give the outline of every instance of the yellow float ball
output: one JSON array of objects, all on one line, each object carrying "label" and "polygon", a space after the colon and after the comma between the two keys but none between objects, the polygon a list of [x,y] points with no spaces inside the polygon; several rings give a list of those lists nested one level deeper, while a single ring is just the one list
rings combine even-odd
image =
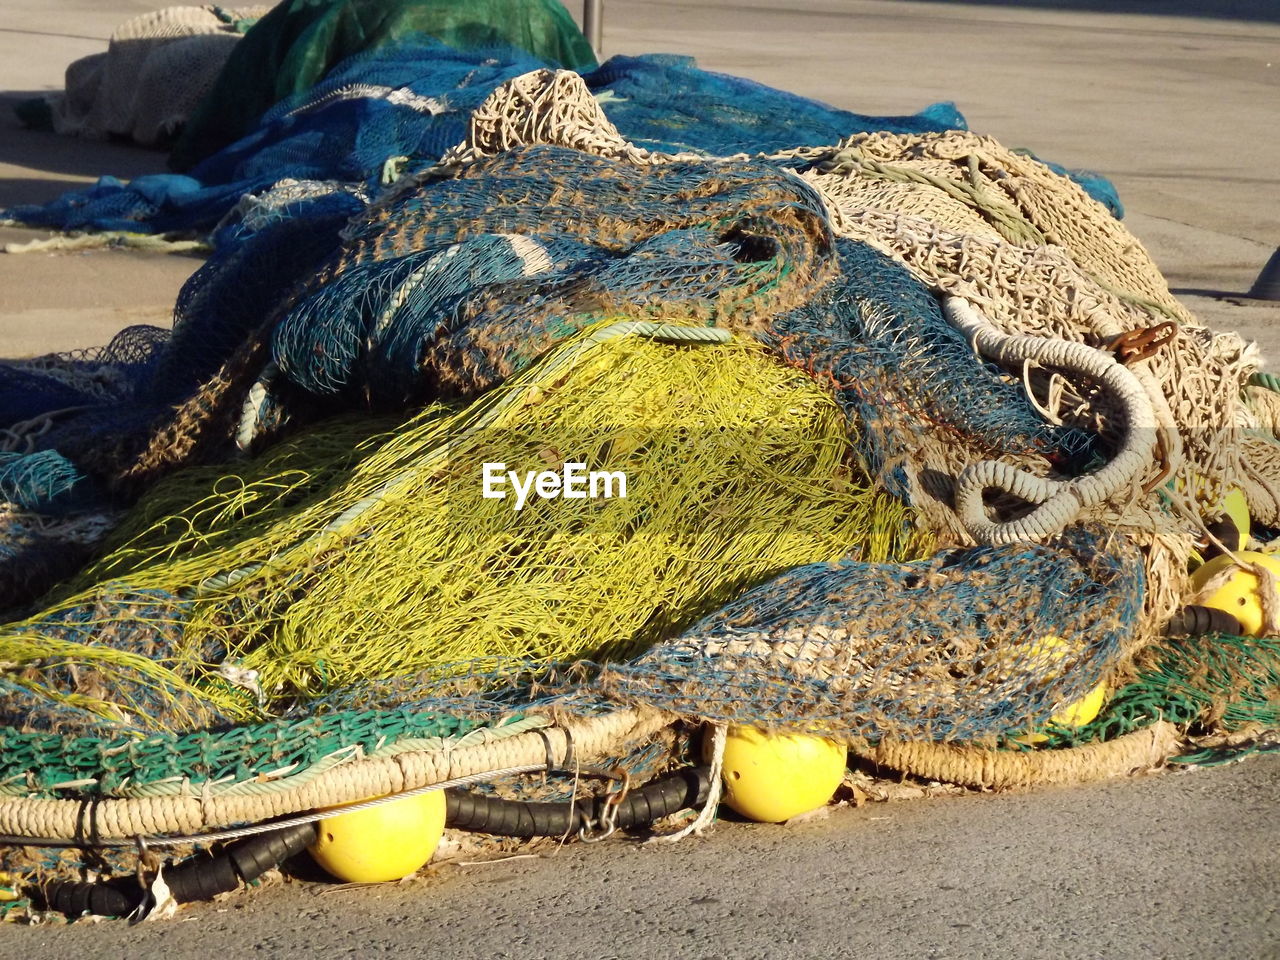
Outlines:
[{"label": "yellow float ball", "polygon": [[313,858],[326,872],[343,881],[368,883],[398,880],[415,872],[427,863],[435,851],[443,834],[445,819],[445,798],[442,791],[433,791],[346,813],[338,812],[317,822],[317,839],[310,848]]},{"label": "yellow float ball", "polygon": [[[1081,698],[1065,706],[1052,715],[1049,722],[1053,725],[1068,728],[1080,728],[1096,718],[1105,703],[1106,697],[1106,683],[1100,681]],[[1069,651],[1069,645],[1062,637],[1047,635],[1031,645],[1027,655],[1029,659],[1044,659],[1050,664],[1064,659]],[[1044,742],[1049,738],[1044,733],[1033,732],[1012,738],[1015,742],[1032,745]]]},{"label": "yellow float ball", "polygon": [[1222,501],[1223,512],[1232,520],[1240,535],[1239,543],[1235,545],[1227,544],[1238,549],[1248,544],[1251,534],[1251,520],[1247,500],[1243,491],[1238,487],[1232,487]]},{"label": "yellow float ball", "polygon": [[1258,576],[1238,565],[1237,559],[1260,565],[1280,577],[1280,557],[1253,551],[1240,551],[1233,555],[1219,555],[1198,568],[1191,577],[1193,591],[1199,591],[1216,575],[1231,568],[1236,568],[1224,584],[1208,597],[1201,601],[1202,605],[1230,613],[1240,622],[1243,635],[1259,637],[1263,629],[1263,611],[1258,589]]},{"label": "yellow float ball", "polygon": [[[847,747],[825,738],[806,735],[773,734],[749,727],[731,727],[727,733],[723,766],[724,802],[740,815],[757,822],[780,822],[823,806],[830,800],[843,779],[847,760]],[[704,749],[711,747],[709,736]]]},{"label": "yellow float ball", "polygon": [[[1238,487],[1230,487],[1218,502],[1216,511],[1206,511],[1206,520],[1211,520],[1224,515],[1230,519],[1239,535],[1233,543],[1230,539],[1224,541],[1225,546],[1233,550],[1243,549],[1251,537],[1251,521],[1247,499],[1242,489]],[[1191,553],[1189,570],[1193,571],[1199,568],[1204,561],[1199,550],[1193,549]],[[1184,485],[1179,481],[1171,484],[1171,488],[1183,489]],[[1200,490],[1203,485],[1201,481],[1197,481],[1195,489]]]},{"label": "yellow float ball", "polygon": [[[1050,723],[1055,726],[1074,729],[1084,726],[1097,717],[1106,701],[1106,684],[1100,681],[1085,696],[1063,708],[1051,716]],[[1034,745],[1048,741],[1048,735],[1038,732],[1031,732],[1012,738],[1014,742],[1030,745]]]},{"label": "yellow float ball", "polygon": [[1082,727],[1096,718],[1101,711],[1106,699],[1106,684],[1100,681],[1085,696],[1052,715],[1050,721],[1054,725],[1071,728]]}]

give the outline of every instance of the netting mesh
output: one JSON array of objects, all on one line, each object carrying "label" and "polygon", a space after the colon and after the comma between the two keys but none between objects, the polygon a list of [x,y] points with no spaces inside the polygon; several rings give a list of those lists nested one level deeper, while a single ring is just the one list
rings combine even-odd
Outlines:
[{"label": "netting mesh", "polygon": [[[764,720],[853,740],[911,739],[979,742],[1045,723],[1061,703],[1077,701],[1106,675],[1133,625],[1142,598],[1142,571],[1132,547],[1101,551],[1099,534],[1078,530],[1058,542],[1042,545],[945,551],[922,563],[878,566],[847,561],[796,568],[752,590],[691,628],[683,637],[623,666],[609,667],[601,683],[611,695],[733,724],[758,725]],[[1063,616],[1063,597],[1071,597],[1070,616]],[[1011,592],[1010,583],[1035,585]]]},{"label": "netting mesh", "polygon": [[114,29],[106,51],[77,60],[67,67],[65,92],[18,105],[18,113],[29,125],[52,127],[56,132],[98,139],[122,135],[145,145],[166,144],[187,121],[220,72],[249,22],[264,13],[267,7],[225,8],[211,6],[172,6],[138,15]]},{"label": "netting mesh", "polygon": [[[313,86],[294,91],[264,113],[241,137],[202,159],[187,175],[156,175],[138,178],[127,185],[109,176],[87,191],[73,192],[45,206],[21,206],[0,212],[0,218],[64,230],[89,229],[156,233],[210,231],[247,194],[261,193],[282,179],[368,182],[376,187],[397,157],[412,165],[430,164],[463,138],[471,113],[502,83],[548,64],[534,54],[502,44],[467,53],[426,36],[409,36],[382,47],[348,57]],[[606,111],[617,111],[622,132],[639,137],[660,133],[670,92],[679,90],[688,122],[680,131],[680,143],[704,155],[831,142],[854,131],[887,128],[913,133],[964,126],[963,118],[947,105],[936,105],[912,117],[878,118],[854,114],[739,79],[701,71],[685,58],[654,57],[618,58],[587,77]],[[672,139],[650,141],[656,147],[673,148]]]},{"label": "netting mesh", "polygon": [[530,58],[558,66],[587,70],[597,65],[588,42],[576,27],[570,14],[558,0],[283,0],[256,24],[203,98],[169,159],[174,169],[184,170],[253,131],[262,116],[277,102],[320,85],[338,64],[361,52],[377,54],[384,47],[403,47],[407,38],[430,37],[454,49],[480,52],[501,48],[524,51]]},{"label": "netting mesh", "polygon": [[321,717],[243,725],[212,736],[159,733],[148,736],[74,737],[49,733],[22,733],[9,728],[0,733],[0,795],[21,796],[75,789],[87,795],[162,796],[177,792],[182,781],[204,780],[228,786],[253,781],[262,775],[285,776],[325,762],[332,766],[341,758],[359,754],[374,755],[394,743],[428,746],[432,742],[465,734],[474,725],[462,718],[413,710],[391,711],[352,711]]},{"label": "netting mesh", "polygon": [[[144,494],[88,568],[27,608],[0,633],[0,713],[11,728],[109,739],[123,730],[186,732],[397,708],[484,725],[511,715],[598,717],[629,705],[694,719],[822,732],[856,744],[940,747],[1026,769],[1051,751],[1009,738],[1050,726],[1050,749],[1152,731],[1135,764],[1158,762],[1178,736],[1150,723],[1166,716],[1198,738],[1275,725],[1274,644],[1238,638],[1152,643],[1187,597],[1187,569],[1235,487],[1262,525],[1280,518],[1277,402],[1258,392],[1256,351],[1237,338],[1196,326],[1132,236],[1075,182],[1033,159],[957,129],[944,112],[896,120],[852,118],[665,59],[617,62],[592,79],[543,69],[503,81],[516,61],[481,64],[485,82],[461,83],[462,57],[426,48],[356,60],[215,161],[239,165],[320,142],[332,122],[335,152],[387,141],[371,125],[375,110],[403,111],[405,136],[457,135],[372,175],[373,146],[348,168],[346,186],[294,182],[244,205],[222,227],[223,246],[182,292],[174,332],[115,386],[87,387],[70,360],[12,371],[49,382],[49,399],[23,411],[55,425],[11,427],[6,470],[56,450],[105,498]],[[574,503],[483,496],[484,463],[523,475],[569,464],[628,478],[628,494]],[[15,489],[4,540],[14,561],[67,531],[41,526]],[[436,59],[475,110],[428,108],[412,58]],[[1079,730],[1053,730],[1052,718],[1097,688],[1113,694],[1110,710]],[[82,456],[55,432],[117,418]],[[381,71],[408,70],[373,93],[346,84]],[[670,79],[688,114],[651,93],[658,76]],[[1258,602],[1280,623],[1273,579]],[[805,118],[780,132],[777,116]]]},{"label": "netting mesh", "polygon": [[[256,471],[230,484],[220,470],[172,481],[143,503],[117,548],[89,569],[67,599],[10,632],[27,662],[44,664],[22,675],[27,694],[6,700],[8,723],[64,727],[75,722],[68,712],[42,714],[31,699],[97,711],[146,728],[174,729],[209,719],[200,703],[233,716],[258,707],[200,678],[228,664],[252,672],[270,710],[389,677],[482,668],[514,657],[535,662],[630,657],[762,577],[805,559],[855,552],[878,559],[920,550],[904,508],[850,472],[845,420],[823,392],[745,345],[661,348],[622,340],[588,350],[568,374],[552,358],[487,401],[502,416],[435,408],[396,432],[353,443],[359,423],[289,443]],[[485,499],[475,470],[490,461],[521,471],[542,467],[550,447],[599,471],[631,476],[627,497],[603,501],[584,514],[539,501],[515,511],[510,500]],[[145,654],[149,680],[134,682],[124,652]],[[748,393],[735,388],[744,373],[753,385]]]}]

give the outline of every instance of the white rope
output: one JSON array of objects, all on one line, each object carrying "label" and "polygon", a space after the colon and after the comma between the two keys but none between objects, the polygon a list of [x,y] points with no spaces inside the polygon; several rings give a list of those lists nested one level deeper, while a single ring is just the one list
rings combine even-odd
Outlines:
[{"label": "white rope", "polygon": [[423,115],[437,115],[447,112],[450,108],[446,99],[418,95],[409,87],[392,87],[385,85],[361,83],[352,83],[331,91],[292,110],[285,117],[291,117],[314,112],[335,102],[359,99],[379,99],[395,105],[407,107]]},{"label": "white rope", "polygon": [[174,254],[194,252],[211,252],[212,246],[204,240],[176,238],[171,239],[164,235],[157,235],[118,231],[107,231],[99,233],[79,234],[60,234],[52,237],[32,240],[24,243],[10,242],[0,247],[5,254],[52,253],[75,252],[111,247]]},{"label": "white rope", "polygon": [[263,368],[258,378],[248,391],[241,410],[241,416],[235,431],[235,446],[240,453],[248,453],[257,435],[257,431],[271,400],[271,391],[279,371],[274,361],[269,361]]},{"label": "white rope", "polygon": [[710,765],[708,794],[704,805],[694,820],[684,827],[672,833],[652,837],[646,842],[653,843],[657,842],[668,843],[677,842],[691,835],[701,836],[705,830],[714,824],[722,792],[723,763],[727,739],[727,725],[722,723],[712,723],[710,733],[712,740],[712,756]]},{"label": "white rope", "polygon": [[[979,542],[993,545],[1042,540],[1057,533],[1078,517],[1083,508],[1098,505],[1124,489],[1153,461],[1152,449],[1158,424],[1151,400],[1138,377],[1105,352],[1078,342],[1002,333],[965,300],[953,296],[944,298],[944,313],[953,327],[963,334],[977,353],[1000,364],[1015,368],[1030,360],[1042,365],[1064,369],[1096,382],[1113,395],[1123,413],[1125,432],[1120,451],[1106,467],[1086,476],[1063,481],[1037,476],[1010,464],[997,461],[983,461],[967,466],[956,483],[955,508],[966,530]],[[1039,507],[1023,518],[1004,522],[989,519],[982,495],[989,489],[999,489]]]},{"label": "white rope", "polygon": [[91,409],[91,405],[77,405],[41,413],[28,420],[13,424],[6,428],[0,428],[0,453],[18,452],[29,454],[35,451],[36,441],[51,430],[55,420],[59,417]]},{"label": "white rope", "polygon": [[520,774],[548,771],[547,763],[517,765],[480,772],[350,804],[341,804],[339,810],[332,809],[309,812],[284,818],[238,827],[185,835],[156,835],[136,837],[108,838],[79,837],[75,838],[0,835],[0,844],[62,848],[124,848],[137,846],[141,841],[151,847],[165,847],[199,843],[224,842],[319,821],[339,813],[353,813],[406,798]]}]

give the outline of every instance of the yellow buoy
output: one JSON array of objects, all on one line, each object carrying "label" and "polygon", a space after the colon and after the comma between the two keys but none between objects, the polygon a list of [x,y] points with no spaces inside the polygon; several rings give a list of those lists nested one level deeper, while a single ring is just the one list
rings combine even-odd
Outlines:
[{"label": "yellow buoy", "polygon": [[1240,535],[1238,544],[1227,544],[1238,549],[1243,548],[1249,541],[1251,534],[1251,520],[1247,500],[1243,491],[1238,487],[1232,487],[1225,496],[1222,502],[1222,510],[1233,522]]},{"label": "yellow buoy", "polygon": [[310,848],[311,855],[321,867],[338,879],[350,882],[380,882],[397,880],[412,874],[427,863],[435,851],[443,834],[445,819],[445,798],[442,791],[433,791],[346,813],[340,812],[344,807],[334,807],[335,814],[317,822],[317,839]]},{"label": "yellow buoy", "polygon": [[1235,567],[1235,572],[1230,574],[1225,583],[1209,596],[1201,601],[1202,605],[1230,613],[1240,622],[1243,635],[1260,636],[1264,626],[1263,609],[1258,590],[1258,576],[1238,565],[1237,559],[1260,565],[1280,577],[1280,557],[1253,551],[1240,551],[1233,555],[1218,555],[1197,569],[1191,578],[1192,590],[1199,591],[1217,574]]},{"label": "yellow buoy", "polygon": [[825,738],[806,735],[773,734],[749,727],[731,727],[727,734],[723,767],[724,802],[743,817],[760,822],[780,822],[823,806],[830,800],[843,779],[847,760],[847,747]]},{"label": "yellow buoy", "polygon": [[[1068,705],[1052,715],[1049,722],[1053,725],[1073,729],[1082,727],[1097,717],[1105,703],[1106,697],[1106,684],[1100,681],[1082,698]],[[1035,745],[1047,741],[1049,736],[1040,732],[1030,732],[1011,738],[1014,742],[1030,745]]]},{"label": "yellow buoy", "polygon": [[[1247,544],[1251,536],[1251,520],[1246,496],[1241,488],[1232,486],[1218,502],[1216,513],[1206,513],[1205,520],[1211,521],[1224,515],[1230,519],[1238,534],[1236,538],[1225,537],[1223,545],[1233,550],[1242,550]],[[1199,568],[1204,561],[1200,550],[1192,549],[1189,569],[1193,571]],[[1182,489],[1183,485],[1179,482],[1173,485],[1178,489]],[[1197,490],[1202,485],[1197,482]]]},{"label": "yellow buoy", "polygon": [[1070,704],[1051,716],[1050,722],[1058,726],[1072,728],[1082,727],[1096,718],[1101,711],[1106,699],[1106,684],[1099,681],[1083,698]]},{"label": "yellow buoy", "polygon": [[[1106,700],[1106,683],[1100,681],[1081,698],[1063,707],[1052,715],[1049,722],[1053,725],[1068,728],[1079,728],[1090,722],[1098,716]],[[1028,659],[1043,659],[1050,664],[1065,659],[1070,646],[1063,638],[1053,635],[1048,635],[1031,645],[1027,654]],[[1032,746],[1048,739],[1044,733],[1030,732],[1011,738],[1016,742]]]}]

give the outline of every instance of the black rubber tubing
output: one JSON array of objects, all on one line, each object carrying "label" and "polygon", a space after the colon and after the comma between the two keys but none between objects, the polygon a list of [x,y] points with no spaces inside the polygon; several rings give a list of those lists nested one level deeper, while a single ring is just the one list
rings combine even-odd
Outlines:
[{"label": "black rubber tubing", "polygon": [[[446,825],[457,829],[509,837],[558,837],[597,825],[605,807],[605,799],[592,797],[578,799],[572,802],[536,803],[506,800],[468,792],[451,790],[446,792]],[[613,823],[618,830],[654,822],[679,811],[696,806],[705,800],[709,789],[709,767],[700,766],[683,768],[630,791],[616,805]]]},{"label": "black rubber tubing", "polygon": [[[273,867],[306,849],[315,840],[315,824],[306,823],[248,837],[229,846],[216,857],[193,857],[165,871],[164,878],[175,900],[180,903],[211,899],[219,894],[237,889],[242,882],[251,882]],[[40,898],[48,908],[76,918],[85,914],[119,917],[130,915],[140,906],[148,894],[134,877],[119,877],[104,882],[54,881],[40,888]]]},{"label": "black rubber tubing", "polygon": [[[208,900],[251,881],[310,846],[317,835],[314,822],[252,836],[229,846],[216,857],[196,856],[165,871],[164,878],[175,900],[180,903]],[[605,809],[605,798],[588,797],[571,802],[539,803],[505,800],[458,790],[446,790],[446,827],[509,837],[558,837],[594,827]],[[612,823],[618,830],[647,824],[704,802],[709,790],[709,767],[686,767],[632,790],[617,803]],[[40,888],[39,899],[45,907],[76,918],[86,914],[119,918],[134,913],[148,894],[134,877],[121,877],[101,882],[53,881]]]},{"label": "black rubber tubing", "polygon": [[1166,625],[1165,635],[1171,637],[1194,636],[1215,633],[1239,636],[1243,634],[1243,628],[1238,619],[1229,612],[1199,605],[1187,605],[1177,612]]},{"label": "black rubber tubing", "polygon": [[[1209,522],[1205,527],[1215,538],[1234,550],[1243,550],[1245,545],[1245,538],[1233,519],[1228,515],[1220,515]],[[1206,562],[1224,552],[1211,542],[1201,553],[1202,560]]]}]

